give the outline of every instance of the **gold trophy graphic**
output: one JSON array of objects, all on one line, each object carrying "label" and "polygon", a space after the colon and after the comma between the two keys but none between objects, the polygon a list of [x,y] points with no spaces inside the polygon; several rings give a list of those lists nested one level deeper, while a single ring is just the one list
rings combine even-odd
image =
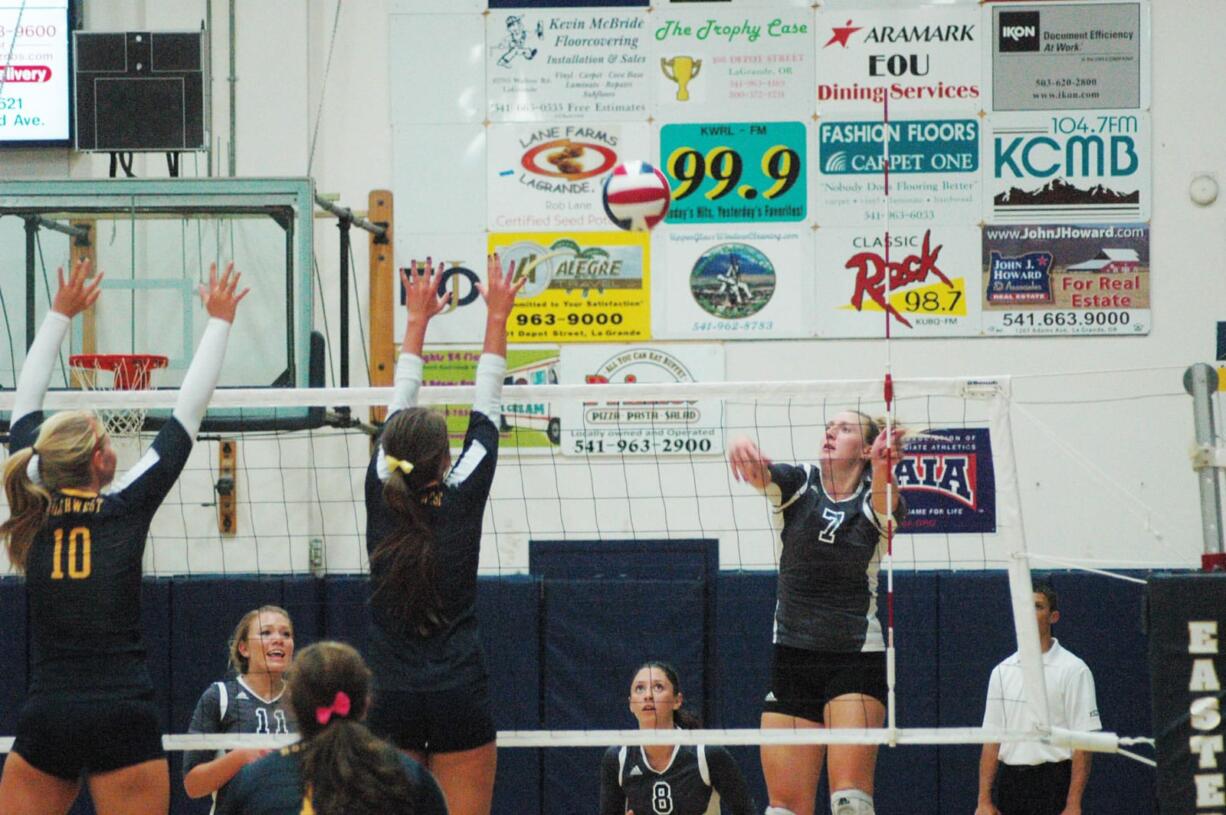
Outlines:
[{"label": "gold trophy graphic", "polygon": [[672,58],[661,58],[661,69],[664,75],[678,85],[676,100],[684,102],[689,100],[688,86],[691,80],[699,75],[702,64],[701,59],[695,59],[689,56],[677,56]]}]

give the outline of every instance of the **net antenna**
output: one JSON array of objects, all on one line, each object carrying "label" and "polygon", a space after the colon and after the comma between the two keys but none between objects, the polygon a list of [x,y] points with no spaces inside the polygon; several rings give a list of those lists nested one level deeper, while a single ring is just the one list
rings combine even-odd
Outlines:
[{"label": "net antenna", "polygon": [[[155,372],[168,367],[169,357],[152,354],[76,354],[69,357],[73,383],[82,390],[93,391],[138,391],[151,389]],[[147,408],[142,406],[116,406],[101,407],[98,412],[109,435],[121,438],[137,436],[143,429]]]}]

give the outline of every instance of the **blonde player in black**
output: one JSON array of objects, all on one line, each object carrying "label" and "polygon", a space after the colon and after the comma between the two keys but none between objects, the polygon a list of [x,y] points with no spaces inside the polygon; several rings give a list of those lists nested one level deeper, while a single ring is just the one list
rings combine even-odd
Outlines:
[{"label": "blonde player in black", "polygon": [[[297,732],[295,719],[288,711],[285,674],[294,656],[293,624],[287,611],[277,606],[267,605],[247,612],[240,620],[229,642],[229,662],[235,676],[208,686],[198,702],[188,729],[189,733],[285,734]],[[241,748],[229,751],[186,751],[183,760],[184,788],[191,798],[212,795],[214,810],[221,807],[229,781],[246,765],[266,755],[268,750],[253,748]]]},{"label": "blonde player in black", "polygon": [[[701,815],[720,812],[720,800],[731,815],[756,815],[756,809],[739,768],[728,751],[721,746],[663,745],[610,747],[603,757],[601,769],[600,815],[658,815]],[[683,697],[676,671],[666,663],[651,660],[639,668],[630,687],[629,707],[642,730],[700,727],[697,717],[682,709]]]},{"label": "blonde player in black", "polygon": [[224,800],[218,804],[217,815],[448,815],[447,807],[437,783],[419,763],[395,750],[391,745],[373,736],[362,723],[371,691],[371,673],[355,649],[339,642],[321,642],[305,648],[292,663],[288,692],[291,707],[301,727],[302,741],[245,766],[231,783]]},{"label": "blonde player in black", "polygon": [[[877,571],[886,548],[888,522],[899,522],[904,511],[891,470],[901,457],[902,428],[894,427],[888,439],[882,423],[853,410],[835,414],[827,424],[818,465],[772,464],[751,440],[741,438],[731,445],[729,455],[733,476],[768,494],[782,525],[771,684],[761,721],[762,728],[877,728],[883,724],[887,691],[884,641],[877,613]],[[762,746],[761,759],[770,799],[766,815],[797,815],[813,812],[823,763],[828,764],[832,815],[872,815],[876,748],[872,745],[784,745]]]},{"label": "blonde player in black", "polygon": [[496,763],[495,732],[475,611],[477,574],[484,507],[492,484],[499,442],[500,394],[506,368],[506,322],[525,277],[515,282],[514,263],[504,275],[497,254],[489,257],[487,282],[478,287],[488,307],[484,346],[476,373],[476,393],[462,452],[452,467],[448,431],[442,413],[415,407],[423,371],[422,351],[427,322],[447,304],[440,292],[443,267],[414,268],[402,278],[407,297],[408,323],[396,371],[393,402],[366,477],[367,547],[370,558],[372,626],[367,650],[378,690],[370,717],[371,729],[426,765],[439,781],[453,815],[488,815],[491,807]]},{"label": "blonde player in black", "polygon": [[61,269],[59,289],[30,349],[17,384],[12,416],[11,455],[4,468],[4,486],[11,514],[0,526],[11,565],[26,578],[32,652],[28,695],[19,715],[15,742],[0,779],[0,811],[6,815],[43,815],[67,812],[77,795],[84,774],[98,815],[168,812],[169,776],[142,638],[140,604],[142,557],[151,520],[185,464],[219,374],[236,308],[247,292],[236,293],[239,276],[230,265],[219,280],[214,266],[201,295],[210,320],[184,379],[173,414],[135,467],[113,483],[117,459],[103,426],[92,412],[62,412],[44,420],[42,401],[71,319],[96,301],[101,274],[90,283],[88,263],[80,263],[66,282]]}]

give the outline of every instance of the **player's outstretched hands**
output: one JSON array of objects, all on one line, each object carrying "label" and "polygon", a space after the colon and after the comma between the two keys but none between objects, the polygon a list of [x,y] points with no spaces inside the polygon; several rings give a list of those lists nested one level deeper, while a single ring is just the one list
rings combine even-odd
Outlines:
[{"label": "player's outstretched hands", "polygon": [[77,262],[67,280],[62,266],[57,270],[58,288],[52,304],[52,310],[71,319],[93,305],[99,297],[99,288],[104,274],[99,274],[90,281],[89,277],[91,268],[90,260],[83,258]]},{"label": "player's outstretched hands", "polygon": [[874,440],[870,454],[873,465],[888,465],[892,467],[900,462],[903,456],[902,449],[904,430],[898,427],[892,427],[888,433],[883,429]]},{"label": "player's outstretched hands", "polygon": [[494,253],[487,256],[487,281],[483,284],[478,282],[477,287],[487,305],[488,319],[499,321],[505,324],[514,305],[515,298],[526,282],[526,276],[522,276],[516,281],[516,263],[511,261],[505,274],[501,271],[501,262],[498,254]]},{"label": "player's outstretched hands", "polygon": [[428,257],[422,267],[414,259],[408,271],[401,269],[400,274],[406,295],[406,304],[410,321],[425,323],[446,308],[451,299],[449,294],[438,295],[444,271],[442,262],[436,268],[432,262],[432,258]]},{"label": "player's outstretched hands", "polygon": [[744,481],[759,489],[764,489],[770,482],[769,468],[771,461],[764,456],[756,444],[748,438],[738,438],[730,445],[728,453],[729,460],[734,478],[738,481]]},{"label": "player's outstretched hands", "polygon": [[212,317],[233,323],[239,302],[250,292],[247,287],[236,293],[241,273],[234,271],[234,262],[227,263],[224,273],[219,280],[216,263],[210,265],[209,283],[200,287],[199,292],[206,311]]}]

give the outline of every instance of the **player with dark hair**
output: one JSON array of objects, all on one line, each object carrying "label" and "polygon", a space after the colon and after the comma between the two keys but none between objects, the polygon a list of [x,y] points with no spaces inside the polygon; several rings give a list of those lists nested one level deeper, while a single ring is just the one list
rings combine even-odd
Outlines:
[{"label": "player with dark hair", "polygon": [[[888,523],[897,523],[905,511],[893,478],[893,465],[900,460],[903,431],[895,425],[887,435],[882,422],[855,411],[842,411],[827,423],[818,465],[772,464],[752,441],[742,438],[731,445],[729,456],[733,475],[769,496],[782,529],[771,683],[761,722],[763,728],[878,728],[884,720],[887,691],[884,638],[877,614],[877,570],[886,548]],[[828,764],[832,815],[872,815],[876,745],[775,745],[761,747],[762,766],[771,801],[766,815],[797,815],[813,812],[823,763]]]},{"label": "player with dark hair", "polygon": [[[720,812],[720,798],[733,815],[754,815],[755,807],[739,768],[728,751],[721,746],[691,745],[648,745],[640,747],[610,747],[603,757],[601,771],[600,815],[671,813],[675,815],[700,815]],[[649,661],[639,668],[631,684],[629,706],[641,729],[700,728],[698,717],[683,709],[683,696],[676,671],[667,662]]]},{"label": "player with dark hair", "polygon": [[475,614],[477,574],[484,508],[493,480],[499,442],[500,394],[506,370],[506,321],[526,278],[515,279],[513,263],[504,276],[497,254],[489,256],[487,283],[477,286],[488,307],[483,352],[476,371],[476,394],[461,454],[452,467],[446,421],[440,412],[415,407],[423,370],[422,351],[428,321],[448,303],[440,293],[443,265],[401,272],[409,315],[388,418],[366,476],[367,547],[370,558],[372,625],[368,649],[378,691],[371,714],[371,728],[426,765],[437,779],[455,815],[489,815],[497,756],[485,664]]},{"label": "player with dark hair", "polygon": [[[288,613],[278,606],[266,605],[248,612],[241,618],[229,641],[229,663],[235,674],[232,678],[210,684],[198,702],[188,729],[188,733],[285,734],[296,731],[296,722],[287,714],[284,696],[286,684],[284,676],[294,655],[293,626]],[[192,799],[212,794],[215,810],[225,797],[227,784],[243,767],[267,754],[268,749],[245,748],[228,751],[187,751],[183,760],[184,788]]]},{"label": "player with dark hair", "polygon": [[371,692],[371,673],[356,650],[344,643],[320,642],[305,648],[293,662],[288,681],[289,702],[300,726],[303,740],[244,767],[230,785],[224,801],[218,806],[217,815],[447,815],[447,807],[437,783],[421,765],[371,734],[362,722]]},{"label": "player with dark hair", "polygon": [[219,281],[215,265],[200,293],[210,319],[181,387],[173,413],[142,458],[121,478],[115,481],[116,456],[104,427],[91,411],[62,412],[45,419],[41,406],[70,320],[97,300],[101,274],[90,283],[88,262],[80,262],[66,282],[60,269],[57,295],[29,351],[17,385],[12,414],[11,455],[4,469],[4,486],[11,514],[0,526],[11,565],[26,578],[32,651],[29,691],[19,717],[15,741],[0,780],[0,811],[7,815],[66,813],[79,793],[81,774],[87,775],[90,793],[98,814],[168,812],[169,775],[150,675],[146,666],[141,621],[141,566],[149,525],[185,465],[219,375],[235,310],[248,291],[236,292],[240,276],[230,263]]}]

